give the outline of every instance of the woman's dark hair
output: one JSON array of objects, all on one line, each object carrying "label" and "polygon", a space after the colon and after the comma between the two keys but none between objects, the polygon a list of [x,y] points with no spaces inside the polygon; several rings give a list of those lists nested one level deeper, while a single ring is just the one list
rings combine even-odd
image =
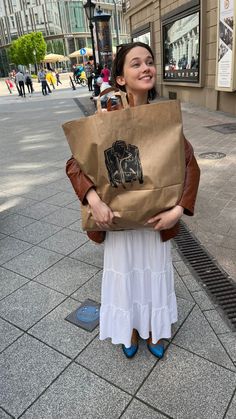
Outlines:
[{"label": "woman's dark hair", "polygon": [[[123,70],[126,56],[133,48],[137,47],[141,47],[147,49],[150,53],[154,61],[154,55],[152,50],[149,45],[141,42],[134,42],[132,43],[122,44],[118,46],[117,47],[117,52],[114,60],[112,66],[112,72],[111,77],[113,86],[120,89],[121,90],[126,91],[125,86],[120,86],[117,82],[116,80],[117,76],[122,76],[123,74]],[[154,87],[148,91],[148,99],[152,100],[156,98],[157,93],[155,87]]]}]

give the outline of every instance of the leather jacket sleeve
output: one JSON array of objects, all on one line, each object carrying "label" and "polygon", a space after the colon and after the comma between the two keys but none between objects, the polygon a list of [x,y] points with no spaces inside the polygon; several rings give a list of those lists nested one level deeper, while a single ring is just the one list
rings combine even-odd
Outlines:
[{"label": "leather jacket sleeve", "polygon": [[82,203],[83,205],[87,204],[86,197],[87,192],[92,188],[96,188],[95,187],[93,183],[82,171],[78,163],[74,157],[73,156],[67,161],[66,166],[66,173],[70,180],[76,194]]},{"label": "leather jacket sleeve", "polygon": [[185,179],[182,197],[178,203],[178,204],[184,208],[184,214],[191,216],[194,215],[194,208],[198,189],[200,177],[200,170],[194,155],[193,149],[190,143],[185,139],[185,156],[186,164]]}]

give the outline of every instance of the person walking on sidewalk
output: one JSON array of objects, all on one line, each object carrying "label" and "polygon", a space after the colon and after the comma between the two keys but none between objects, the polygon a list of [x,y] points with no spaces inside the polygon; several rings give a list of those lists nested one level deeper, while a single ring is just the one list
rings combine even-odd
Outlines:
[{"label": "person walking on sidewalk", "polygon": [[93,79],[93,68],[90,62],[88,61],[86,65],[85,66],[85,71],[88,84],[88,89],[89,91],[93,91],[92,83]]},{"label": "person walking on sidewalk", "polygon": [[[50,85],[51,85],[53,89],[55,89],[55,85],[54,84],[56,81],[54,76],[53,75],[51,70],[47,70],[46,73],[46,79],[48,87],[50,83]],[[50,88],[49,89],[50,91]]]},{"label": "person walking on sidewalk", "polygon": [[60,83],[62,86],[62,82],[60,80],[60,76],[58,71],[56,70],[55,69],[55,74],[57,85],[57,87]]},{"label": "person walking on sidewalk", "polygon": [[109,83],[110,79],[110,74],[111,74],[109,69],[106,63],[103,69],[102,68],[101,75],[102,77],[104,82]]},{"label": "person walking on sidewalk", "polygon": [[19,95],[23,97],[26,97],[25,92],[25,78],[23,73],[19,70],[16,75],[16,84],[18,85],[19,89]]},{"label": "person walking on sidewalk", "polygon": [[[171,209],[156,215],[148,220],[149,227],[138,230],[112,231],[112,226],[114,215],[111,209],[100,199],[92,182],[81,170],[77,162],[73,157],[67,162],[66,171],[77,194],[83,204],[88,203],[94,219],[99,227],[105,231],[87,232],[88,236],[98,243],[104,241],[104,260],[100,317],[100,340],[111,338],[113,344],[122,344],[123,352],[127,358],[131,358],[137,353],[139,345],[139,338],[145,339],[149,350],[155,357],[162,358],[164,354],[164,345],[162,339],[171,339],[171,325],[177,321],[177,306],[174,285],[174,276],[171,255],[171,246],[170,241],[178,232],[178,223],[183,214],[193,215],[196,196],[198,187],[200,172],[190,143],[185,138],[186,171],[184,188],[181,199],[176,206]],[[122,45],[118,51],[113,63],[112,79],[116,87],[133,96],[135,106],[148,104],[151,97],[155,95],[156,70],[153,52],[149,46],[140,42]]]},{"label": "person walking on sidewalk", "polygon": [[26,71],[25,76],[25,83],[27,87],[29,95],[30,94],[32,94],[34,90],[33,89],[32,77],[31,76],[29,73],[29,71]]},{"label": "person walking on sidewalk", "polygon": [[[46,77],[46,72],[42,67],[38,73],[38,79],[41,84],[42,90],[42,94],[44,95],[48,95],[46,94],[51,93],[51,91],[47,82]],[[48,89],[48,93],[47,91]]]}]

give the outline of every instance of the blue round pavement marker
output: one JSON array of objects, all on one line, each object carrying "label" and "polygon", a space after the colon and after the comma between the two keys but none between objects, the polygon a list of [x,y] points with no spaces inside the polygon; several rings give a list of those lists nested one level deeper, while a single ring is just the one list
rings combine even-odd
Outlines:
[{"label": "blue round pavement marker", "polygon": [[86,322],[86,323],[91,322],[98,320],[99,316],[99,308],[95,306],[84,306],[80,308],[79,308],[76,313],[76,316],[79,321]]},{"label": "blue round pavement marker", "polygon": [[80,53],[81,55],[85,55],[86,54],[86,50],[87,49],[84,48],[80,49]]}]

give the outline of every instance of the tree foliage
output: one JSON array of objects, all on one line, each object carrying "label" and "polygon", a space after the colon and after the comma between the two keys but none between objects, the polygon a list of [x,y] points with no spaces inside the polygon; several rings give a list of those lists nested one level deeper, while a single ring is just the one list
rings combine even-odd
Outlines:
[{"label": "tree foliage", "polygon": [[[13,41],[9,49],[9,53],[10,55],[11,61],[17,65],[21,64],[27,66],[31,63],[32,65],[36,61],[37,63],[43,60],[46,53],[46,43],[41,32],[33,32],[22,36],[17,39],[18,40]],[[34,50],[36,54],[34,57]]]}]

